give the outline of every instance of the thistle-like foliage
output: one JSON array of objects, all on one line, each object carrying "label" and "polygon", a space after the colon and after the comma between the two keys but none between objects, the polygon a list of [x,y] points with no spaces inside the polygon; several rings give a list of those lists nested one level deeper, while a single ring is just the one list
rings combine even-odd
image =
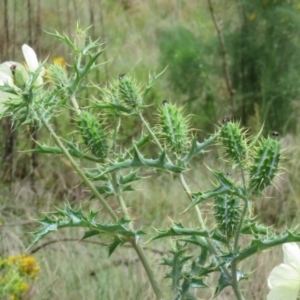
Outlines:
[{"label": "thistle-like foliage", "polygon": [[86,111],[82,111],[78,118],[78,126],[85,145],[88,147],[92,154],[99,158],[103,160],[107,157],[109,150],[108,138],[106,133],[103,127],[97,117],[91,113]]},{"label": "thistle-like foliage", "polygon": [[177,107],[175,104],[167,103],[165,102],[161,107],[159,111],[159,117],[158,134],[165,140],[167,148],[173,151],[177,154],[183,153],[189,146],[191,142],[189,135],[189,128],[188,124],[189,118],[183,116],[182,109]]},{"label": "thistle-like foliage", "polygon": [[255,149],[254,154],[254,159],[253,163],[250,168],[250,179],[249,188],[252,193],[258,193],[271,184],[278,170],[280,158],[281,151],[280,150],[280,143],[277,139],[269,137],[261,142],[261,144]]},{"label": "thistle-like foliage", "polygon": [[142,105],[143,100],[141,90],[140,88],[137,84],[135,79],[129,75],[128,75],[123,74],[119,75],[119,88],[118,93],[121,101],[125,103],[128,107],[133,108],[137,108]]},{"label": "thistle-like foliage", "polygon": [[224,124],[221,129],[220,136],[221,142],[224,148],[225,156],[231,161],[235,164],[242,164],[244,161],[246,157],[247,151],[247,142],[245,136],[245,134],[241,128],[240,128],[238,123],[236,123],[229,121]]},{"label": "thistle-like foliage", "polygon": [[241,213],[240,208],[239,201],[237,198],[233,197],[228,194],[218,195],[214,200],[215,204],[214,209],[214,213],[217,225],[217,227],[227,238],[231,238],[235,233],[240,220]]},{"label": "thistle-like foliage", "polygon": [[49,64],[47,68],[46,75],[47,79],[52,83],[58,88],[65,88],[68,86],[69,82],[67,75],[67,73],[65,67],[57,63],[53,63],[55,64]]}]

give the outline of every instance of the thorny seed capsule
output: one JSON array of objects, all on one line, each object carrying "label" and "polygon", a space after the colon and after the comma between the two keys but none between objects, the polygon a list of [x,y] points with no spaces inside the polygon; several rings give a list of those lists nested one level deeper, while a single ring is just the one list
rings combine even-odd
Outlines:
[{"label": "thorny seed capsule", "polygon": [[254,156],[254,161],[250,169],[250,180],[249,187],[252,193],[256,194],[263,190],[263,189],[271,184],[277,172],[280,159],[280,142],[276,139],[269,137],[262,142],[259,147],[256,148]]},{"label": "thorny seed capsule", "polygon": [[218,228],[227,238],[231,238],[235,233],[240,220],[240,214],[241,216],[239,201],[235,198],[228,194],[220,195],[214,198],[214,214]]},{"label": "thorny seed capsule", "polygon": [[89,149],[92,153],[94,155],[99,158],[103,160],[107,157],[109,149],[107,135],[104,130],[97,117],[90,113],[86,111],[81,111],[78,121],[78,126],[84,142]]},{"label": "thorny seed capsule", "polygon": [[176,153],[182,153],[188,147],[190,143],[189,136],[189,129],[188,124],[189,118],[183,116],[182,109],[178,108],[175,104],[169,103],[167,105],[165,104],[161,107],[159,116],[160,120],[159,129],[159,133],[165,140],[168,148]]},{"label": "thorny seed capsule", "polygon": [[128,106],[132,108],[138,107],[141,106],[143,101],[140,88],[132,77],[124,73],[119,75],[119,83],[118,88],[119,96],[122,102],[123,102]]},{"label": "thorny seed capsule", "polygon": [[244,133],[237,123],[232,122],[228,121],[222,126],[220,135],[221,143],[223,144],[224,148],[225,155],[236,164],[239,164],[243,162],[246,156],[247,150],[247,144],[246,139]]}]

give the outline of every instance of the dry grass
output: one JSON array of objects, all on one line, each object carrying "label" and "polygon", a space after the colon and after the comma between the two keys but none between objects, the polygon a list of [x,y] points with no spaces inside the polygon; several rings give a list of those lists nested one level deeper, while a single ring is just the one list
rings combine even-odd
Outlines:
[{"label": "dry grass", "polygon": [[[41,58],[64,56],[67,62],[70,58],[67,49],[43,32],[56,30],[73,35],[78,20],[83,27],[88,27],[93,20],[94,25],[91,30],[93,37],[98,37],[106,43],[107,51],[102,60],[108,60],[107,66],[94,76],[101,85],[108,79],[117,77],[122,72],[135,72],[143,79],[147,78],[148,69],[153,72],[161,67],[158,63],[158,50],[155,38],[157,28],[170,28],[180,21],[195,33],[201,32],[204,42],[215,32],[205,3],[196,0],[186,1],[171,0],[167,1],[157,0],[153,1],[121,0],[116,4],[109,0],[70,1],[31,1],[31,12],[32,20],[27,20],[28,13],[27,1],[14,7],[15,0],[8,2],[9,37],[4,32],[0,33],[0,60],[21,58],[20,46],[31,41],[31,45],[37,49]],[[41,266],[39,279],[32,287],[26,299],[43,300],[53,300],[70,299],[76,300],[99,299],[150,299],[154,298],[145,274],[133,251],[125,246],[119,249],[107,260],[107,248],[102,245],[79,241],[81,234],[75,230],[64,230],[49,236],[39,243],[37,247],[48,241],[56,241],[41,248],[34,253]],[[34,191],[29,180],[30,171],[21,172],[29,157],[21,152],[15,161],[15,182],[1,187],[0,218],[2,225],[0,229],[1,238],[0,247],[1,256],[24,252],[32,237],[27,233],[33,231],[36,225],[32,220],[55,206],[61,207],[65,200],[76,206],[80,202],[83,207],[98,207],[98,202],[88,202],[88,196],[82,187],[78,186],[78,178],[68,167],[63,160],[41,159]],[[187,226],[198,226],[196,215],[191,211],[184,214],[180,214],[187,205],[188,200],[177,179],[165,174],[152,174],[153,176],[136,185],[137,192],[128,194],[125,198],[137,228],[146,228],[148,232],[153,233],[153,228],[168,228],[171,220],[183,222]],[[268,225],[277,225],[279,230],[287,225],[296,225],[300,223],[299,208],[299,141],[292,137],[290,144],[293,151],[287,154],[285,165],[290,171],[277,181],[277,188],[270,188],[265,199],[257,199],[256,208],[259,220]],[[264,298],[267,292],[266,279],[272,268],[281,261],[281,250],[277,248],[253,257],[244,263],[245,271],[251,273],[249,282],[241,283],[246,299],[260,300]],[[168,293],[169,280],[163,279],[166,270],[160,265],[162,255],[170,249],[171,241],[165,240],[164,243],[156,241],[147,244],[149,256],[164,290]],[[196,170],[189,173],[187,179],[193,190],[203,190],[211,186],[209,173],[203,164],[199,162]],[[157,94],[158,100],[175,95],[168,88],[167,82],[163,78],[157,85]],[[197,295],[202,299],[212,299],[215,283],[215,278],[209,282],[213,289],[205,291],[200,290]],[[213,153],[204,160],[209,166],[221,169],[220,164]],[[212,214],[212,204],[203,204],[202,210],[209,220]],[[231,291],[227,288],[217,299],[221,300],[233,299]],[[223,8],[231,9],[225,4],[218,6],[217,13],[221,13]],[[58,120],[58,125],[71,126],[62,120]],[[223,92],[221,83],[217,82],[221,95]],[[118,204],[114,199],[110,200],[116,209]],[[0,2],[0,10],[4,11],[4,2]],[[40,28],[38,24],[38,13],[40,13]],[[23,144],[18,149],[29,148]],[[101,213],[101,218],[106,219],[106,215]],[[150,249],[158,250],[162,253],[156,253]],[[14,22],[14,14],[19,17]],[[67,238],[76,241],[63,241]],[[36,251],[35,247],[27,251]],[[38,12],[38,2],[41,6]],[[30,21],[33,25],[28,27]]]},{"label": "dry grass", "polygon": [[[143,269],[137,259],[134,251],[126,246],[121,247],[107,260],[107,248],[102,243],[109,242],[104,238],[94,239],[84,242],[79,240],[83,232],[68,229],[54,233],[44,239],[28,251],[34,255],[41,265],[41,270],[38,281],[34,284],[26,299],[121,299],[153,299],[152,292]],[[64,181],[64,177],[58,177],[53,183],[54,189],[44,189],[48,185],[47,180],[40,180],[38,189],[39,199],[39,206],[31,201],[36,198],[27,182],[15,184],[12,192],[3,193],[4,197],[8,201],[2,205],[2,213],[1,242],[0,247],[2,255],[16,254],[24,251],[32,238],[27,232],[32,231],[36,226],[31,220],[45,211],[49,211],[55,205],[61,207],[64,199],[68,199],[72,193],[70,183]],[[184,225],[194,227],[199,226],[193,210],[184,214],[180,214],[189,202],[177,179],[165,174],[154,174],[136,185],[137,193],[128,193],[125,198],[135,222],[136,228],[146,228],[149,233],[154,233],[153,227],[167,229],[170,225],[170,220],[181,221]],[[279,247],[246,260],[243,264],[242,269],[251,274],[249,281],[242,282],[241,286],[247,299],[261,299],[268,292],[266,279],[272,268],[281,261],[281,251]],[[168,286],[169,282],[164,276],[166,269],[159,264],[163,255],[167,254],[171,247],[171,241],[166,240],[152,242],[145,245],[147,253],[166,294],[171,299]],[[198,164],[198,168],[187,174],[192,190],[205,189],[211,187],[208,170],[202,164]],[[212,299],[217,278],[206,280],[212,289],[198,291],[196,295],[202,299]],[[78,193],[71,205],[77,205],[80,198],[83,207],[99,207],[96,201],[88,202],[84,193]],[[212,215],[212,204],[203,204],[202,211],[210,221]],[[232,291],[228,288],[216,299],[233,299]],[[217,168],[216,161],[210,156],[206,156],[206,163]],[[288,214],[288,210],[281,209],[281,213],[277,212],[277,220],[281,220],[281,215]],[[263,207],[267,217],[274,210]],[[58,194],[63,194],[66,189],[70,191],[61,199],[57,198]],[[104,220],[109,218],[100,212],[100,218]],[[265,214],[261,212],[259,217],[264,220]],[[7,195],[14,195],[14,198],[8,199]],[[282,201],[275,198],[268,201]],[[114,198],[107,201],[114,203]],[[293,223],[297,223],[296,218]]]}]

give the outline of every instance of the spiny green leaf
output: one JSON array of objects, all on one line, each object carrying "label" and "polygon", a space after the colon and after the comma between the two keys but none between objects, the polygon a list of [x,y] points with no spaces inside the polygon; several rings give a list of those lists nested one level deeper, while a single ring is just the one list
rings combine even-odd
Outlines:
[{"label": "spiny green leaf", "polygon": [[158,229],[157,234],[150,240],[153,240],[166,237],[179,236],[199,236],[206,237],[223,242],[223,243],[227,243],[228,241],[226,237],[221,235],[217,232],[213,231],[202,230],[198,230],[193,228],[188,228],[184,227],[181,223],[177,223],[173,222],[173,227],[166,231],[159,231]]},{"label": "spiny green leaf", "polygon": [[[131,221],[123,219],[123,218],[119,220],[117,224],[112,224],[100,223],[96,222],[95,218],[98,212],[90,211],[87,215],[80,209],[76,210],[72,209],[69,205],[66,205],[64,209],[57,209],[57,211],[51,213],[51,217],[47,216],[42,219],[37,221],[43,226],[40,229],[33,233],[34,235],[34,239],[31,246],[48,234],[61,228],[72,227],[79,227],[86,228],[90,231],[99,231],[99,233],[105,233],[114,236],[125,237],[133,237],[137,239],[140,235],[145,233],[142,230],[134,232],[127,229],[127,224]],[[87,235],[85,233],[84,237]]]},{"label": "spiny green leaf", "polygon": [[89,230],[85,232],[83,238],[82,236],[82,240],[93,236],[101,234],[102,233],[98,230]]},{"label": "spiny green leaf", "polygon": [[150,73],[149,75],[149,79],[144,91],[143,96],[144,99],[145,97],[154,85],[157,79],[165,72],[166,68],[162,71],[162,72],[156,75],[156,74],[151,75]]},{"label": "spiny green leaf", "polygon": [[[231,281],[223,271],[221,271],[221,274],[219,278],[218,285],[215,291],[214,297],[217,297],[221,292],[224,288],[231,285]],[[237,277],[238,281],[242,280],[247,278],[247,276],[241,272],[242,271],[237,270]]]},{"label": "spiny green leaf", "polygon": [[109,251],[109,255],[107,256],[111,256],[118,246],[124,244],[124,240],[122,240],[122,239],[118,237],[114,237],[114,241],[108,246]]},{"label": "spiny green leaf", "polygon": [[244,189],[240,187],[236,187],[232,181],[221,172],[218,172],[211,170],[212,174],[217,178],[218,182],[218,187],[212,190],[204,191],[206,192],[201,192],[193,193],[193,202],[183,211],[185,212],[196,205],[210,198],[225,194],[231,194],[236,196],[241,199],[246,200],[247,200],[246,193]]},{"label": "spiny green leaf", "polygon": [[270,230],[271,229],[263,225],[258,224],[258,223],[251,219],[245,219],[243,223],[242,230],[241,228],[241,233],[246,234],[260,234],[267,235]]},{"label": "spiny green leaf", "polygon": [[204,152],[204,149],[213,144],[217,139],[219,135],[219,133],[216,133],[204,141],[205,142],[199,143],[196,139],[195,137],[192,143],[191,147],[189,151],[182,159],[182,160],[185,164],[189,161],[195,156]]},{"label": "spiny green leaf", "polygon": [[286,230],[285,232],[279,235],[274,234],[270,230],[268,233],[268,237],[263,239],[259,238],[253,238],[250,245],[241,251],[233,258],[233,262],[238,261],[238,262],[243,260],[248,257],[256,253],[260,252],[277,245],[281,245],[285,243],[294,242],[300,242],[300,234],[295,234],[291,231],[290,230]]},{"label": "spiny green leaf", "polygon": [[131,171],[131,172],[123,176],[120,176],[119,180],[119,184],[123,184],[121,185],[127,184],[131,182],[136,181],[141,179],[143,178],[137,175],[137,171]]},{"label": "spiny green leaf", "polygon": [[[66,141],[64,142],[68,145],[67,149],[71,155],[72,156],[78,158],[86,159],[87,160],[96,162],[100,162],[100,160],[96,158],[87,155],[82,152],[81,151],[73,142]],[[62,150],[58,147],[54,146],[49,146],[44,144],[36,143],[37,147],[35,149],[29,150],[26,152],[35,153],[53,154],[57,154],[60,155],[64,154]]]},{"label": "spiny green leaf", "polygon": [[166,153],[162,152],[160,156],[156,159],[148,159],[144,157],[143,156],[136,147],[135,149],[134,156],[130,159],[120,160],[122,161],[116,161],[111,163],[107,166],[103,166],[103,172],[98,176],[102,176],[111,172],[123,169],[132,168],[148,167],[156,169],[178,173],[184,171],[184,169],[185,168],[174,165],[166,159]]}]

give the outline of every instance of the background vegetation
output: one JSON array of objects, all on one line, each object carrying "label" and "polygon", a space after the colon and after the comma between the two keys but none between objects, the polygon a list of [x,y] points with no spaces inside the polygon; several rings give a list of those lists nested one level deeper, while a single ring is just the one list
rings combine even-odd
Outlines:
[{"label": "background vegetation", "polygon": [[[276,186],[268,190],[266,197],[258,200],[255,209],[262,221],[277,228],[299,224],[299,143],[298,132],[300,63],[299,38],[300,2],[284,0],[223,1],[171,0],[124,0],[116,1],[104,0],[42,1],[36,0],[18,1],[1,0],[0,8],[3,14],[0,36],[0,61],[13,60],[22,61],[21,45],[26,43],[33,47],[41,60],[62,58],[68,65],[70,58],[66,49],[45,32],[61,31],[74,38],[77,21],[84,29],[92,24],[90,32],[92,38],[100,38],[106,48],[103,67],[95,72],[92,79],[102,85],[122,72],[135,74],[145,81],[149,72],[160,71],[169,66],[147,99],[149,104],[159,103],[165,99],[184,104],[186,112],[193,114],[192,121],[196,128],[200,128],[199,136],[204,137],[213,132],[219,121],[228,116],[238,119],[253,132],[257,132],[264,123],[265,133],[275,130],[279,131],[286,151],[283,168],[287,169],[277,181]],[[90,201],[66,162],[59,158],[55,161],[20,151],[33,147],[30,136],[43,141],[43,132],[14,132],[10,119],[2,120],[0,140],[1,162],[0,177],[1,199],[0,256],[5,257],[24,252],[31,240],[30,232],[36,227],[33,219],[56,206],[62,206],[65,201],[75,204],[83,200],[83,206],[97,206]],[[153,299],[143,271],[130,248],[117,252],[108,262],[106,249],[100,250],[96,241],[78,242],[79,237],[70,230],[49,236],[47,244],[40,244],[29,250],[40,264],[39,279],[34,283],[24,299]],[[180,220],[174,218],[186,207],[183,200],[186,196],[179,187],[177,182],[167,175],[152,174],[151,180],[137,186],[138,193],[129,200],[136,223],[146,224],[151,232],[152,227],[166,227],[169,221],[167,217],[183,222],[188,226],[197,226],[197,221],[182,214]],[[268,265],[263,255],[247,264],[248,271],[256,271],[250,282],[245,283],[247,299],[261,299],[267,290],[266,278],[271,270],[281,259],[279,251],[268,252]],[[195,188],[205,189],[211,185],[207,170],[202,161],[194,161],[199,170],[188,175]],[[166,252],[159,243],[153,242],[148,245],[154,263],[159,263]],[[72,126],[72,115],[62,117],[55,126],[63,132]],[[205,164],[221,169],[217,153],[208,153],[204,160]],[[124,135],[124,144],[135,135],[137,124],[128,123]],[[100,95],[83,92],[80,100],[82,105],[86,105],[90,97]],[[203,299],[210,299],[213,295],[213,289],[209,292],[197,295]],[[213,210],[212,203],[203,208],[209,217]],[[225,291],[217,299],[230,299],[230,295]],[[130,277],[134,283],[134,290],[124,279]],[[167,291],[169,283],[167,279],[161,279]],[[227,65],[228,76],[225,75],[224,61]],[[218,29],[224,41],[222,46]]]}]

